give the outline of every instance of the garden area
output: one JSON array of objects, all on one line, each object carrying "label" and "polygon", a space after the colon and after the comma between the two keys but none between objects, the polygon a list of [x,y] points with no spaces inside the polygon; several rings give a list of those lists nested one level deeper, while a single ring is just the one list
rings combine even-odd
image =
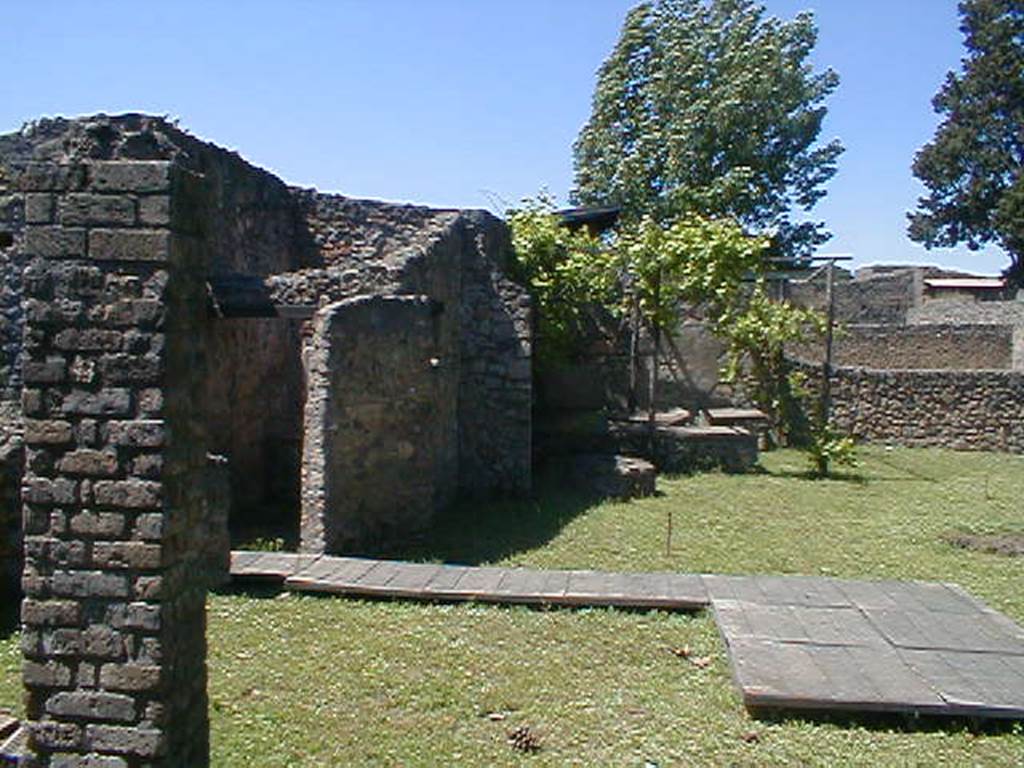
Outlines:
[{"label": "garden area", "polygon": [[[208,598],[208,621],[212,762],[213,766],[446,765],[1019,765],[1024,757],[1024,731],[1019,724],[894,717],[816,717],[800,714],[755,719],[742,708],[714,621],[708,613],[627,612],[608,609],[542,610],[474,605],[430,605],[225,590]],[[1013,545],[1024,537],[1024,459],[1014,455],[902,449],[862,448],[859,468],[830,480],[808,480],[804,455],[785,450],[764,454],[759,472],[743,475],[711,473],[659,479],[659,496],[626,503],[594,503],[543,481],[531,501],[460,506],[421,538],[385,555],[421,560],[602,570],[796,574],[953,581],[1020,623],[1024,618],[1021,565]],[[9,616],[0,634],[0,708],[21,712],[18,634]],[[508,733],[525,727],[539,749],[525,754],[509,746]],[[668,512],[674,517],[671,547],[666,553]]]}]

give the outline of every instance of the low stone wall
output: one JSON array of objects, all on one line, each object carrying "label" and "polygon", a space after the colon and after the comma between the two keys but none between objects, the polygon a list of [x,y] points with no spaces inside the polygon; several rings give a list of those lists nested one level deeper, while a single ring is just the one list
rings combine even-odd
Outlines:
[{"label": "low stone wall", "polygon": [[[841,328],[834,341],[833,350],[834,364],[841,367],[860,367],[885,370],[894,369],[989,370],[1010,369],[1013,364],[1013,328],[1005,325],[966,325],[930,324],[910,326],[878,325],[849,325]],[[811,364],[821,363],[824,356],[824,343],[819,343],[788,347],[789,355]]]},{"label": "low stone wall", "polygon": [[891,443],[906,446],[928,446],[967,450],[992,450],[1024,452],[1024,373],[1012,371],[874,370],[859,368],[839,368],[835,372],[832,384],[833,422],[842,430],[862,440]]}]

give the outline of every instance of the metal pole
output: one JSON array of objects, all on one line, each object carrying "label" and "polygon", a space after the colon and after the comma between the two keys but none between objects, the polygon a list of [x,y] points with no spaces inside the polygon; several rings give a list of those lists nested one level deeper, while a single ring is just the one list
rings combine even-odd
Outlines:
[{"label": "metal pole", "polygon": [[831,406],[831,382],[833,351],[833,336],[835,317],[834,283],[835,261],[829,259],[827,273],[827,291],[826,295],[827,307],[827,319],[825,357],[823,368],[823,373],[821,407],[821,427],[827,427],[829,421]]}]

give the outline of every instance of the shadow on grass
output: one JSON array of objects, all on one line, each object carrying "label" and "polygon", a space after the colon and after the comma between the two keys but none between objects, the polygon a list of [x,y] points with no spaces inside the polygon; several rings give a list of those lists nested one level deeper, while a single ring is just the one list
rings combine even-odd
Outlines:
[{"label": "shadow on grass", "polygon": [[565,526],[577,517],[600,503],[599,499],[565,487],[556,476],[546,472],[538,478],[533,495],[527,498],[460,501],[439,516],[427,531],[385,545],[371,546],[351,555],[417,561],[435,561],[473,565],[490,563],[543,546],[557,536]]},{"label": "shadow on grass", "polygon": [[782,725],[799,721],[820,725],[831,725],[845,729],[858,728],[871,731],[909,733],[969,733],[973,735],[1002,735],[1019,732],[1021,728],[1021,721],[1005,718],[992,718],[934,715],[917,715],[910,713],[886,712],[857,712],[841,713],[825,711],[794,709],[774,709],[749,709],[751,717],[761,722]]},{"label": "shadow on grass", "polygon": [[[837,482],[858,485],[867,485],[869,482],[887,478],[869,477],[858,472],[852,472],[838,471],[830,473],[827,477],[822,477],[809,470],[798,471],[785,469],[775,470],[769,470],[758,464],[751,472],[756,474],[779,478],[801,480],[824,484]],[[899,478],[908,480],[911,478]]]}]

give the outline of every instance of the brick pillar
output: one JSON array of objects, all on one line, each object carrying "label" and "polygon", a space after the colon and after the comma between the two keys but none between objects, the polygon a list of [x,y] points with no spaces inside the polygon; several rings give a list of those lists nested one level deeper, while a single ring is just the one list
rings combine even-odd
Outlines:
[{"label": "brick pillar", "polygon": [[205,441],[199,410],[205,316],[204,253],[185,213],[196,183],[187,174],[166,162],[93,162],[74,165],[30,164],[19,169],[18,184],[31,215],[23,249],[30,262],[24,277],[26,319],[23,406],[25,420],[26,468],[22,487],[25,561],[22,606],[24,671],[32,766],[203,766],[208,764],[203,550]]}]

